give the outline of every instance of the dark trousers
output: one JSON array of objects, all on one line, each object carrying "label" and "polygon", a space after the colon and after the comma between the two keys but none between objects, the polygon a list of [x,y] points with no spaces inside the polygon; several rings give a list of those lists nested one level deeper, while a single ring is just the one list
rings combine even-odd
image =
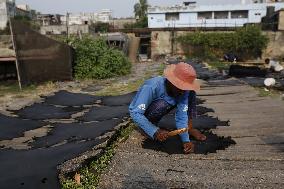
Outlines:
[{"label": "dark trousers", "polygon": [[145,112],[144,114],[147,119],[152,123],[157,126],[159,122],[163,117],[164,116],[174,109],[177,106],[173,106],[169,104],[169,103],[162,99],[158,99],[160,100],[153,101],[149,106]]}]

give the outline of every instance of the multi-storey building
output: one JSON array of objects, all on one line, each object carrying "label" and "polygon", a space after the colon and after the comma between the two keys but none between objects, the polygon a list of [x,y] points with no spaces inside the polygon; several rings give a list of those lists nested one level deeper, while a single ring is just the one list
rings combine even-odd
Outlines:
[{"label": "multi-storey building", "polygon": [[252,2],[248,2],[248,3],[244,0],[242,0],[240,4],[234,4],[212,5],[199,5],[195,3],[191,2],[190,3],[186,2],[182,5],[178,6],[167,7],[163,7],[157,6],[148,8],[148,28],[171,28],[194,27],[240,27],[245,24],[252,23],[260,23],[263,17],[267,16],[267,9],[273,7],[274,7],[274,12],[284,8],[284,3],[280,2],[272,3],[267,3],[262,1]]}]

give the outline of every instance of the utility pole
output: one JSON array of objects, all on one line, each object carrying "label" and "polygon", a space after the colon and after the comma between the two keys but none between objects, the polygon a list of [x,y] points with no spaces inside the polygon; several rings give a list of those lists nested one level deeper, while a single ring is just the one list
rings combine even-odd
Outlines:
[{"label": "utility pole", "polygon": [[69,14],[67,11],[66,16],[66,27],[67,41],[69,38]]},{"label": "utility pole", "polygon": [[175,21],[176,20],[172,19],[172,24],[171,39],[171,55],[174,56],[174,50],[175,36]]}]

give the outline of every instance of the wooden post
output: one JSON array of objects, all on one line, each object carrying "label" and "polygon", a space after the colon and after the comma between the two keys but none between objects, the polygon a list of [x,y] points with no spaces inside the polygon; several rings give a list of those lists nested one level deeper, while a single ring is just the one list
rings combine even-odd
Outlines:
[{"label": "wooden post", "polygon": [[20,90],[22,90],[21,78],[20,73],[19,67],[18,56],[17,49],[15,41],[15,38],[12,25],[11,18],[9,18],[9,24],[11,36],[13,47],[13,48],[15,52],[15,57],[16,61],[14,62],[16,62],[17,76]]}]

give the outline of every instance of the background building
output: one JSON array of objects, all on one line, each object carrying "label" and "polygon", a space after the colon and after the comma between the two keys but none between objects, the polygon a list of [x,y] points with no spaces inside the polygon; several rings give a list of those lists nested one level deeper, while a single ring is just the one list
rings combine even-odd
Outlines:
[{"label": "background building", "polygon": [[68,13],[68,17],[67,19],[67,15],[61,16],[61,18],[60,18],[63,25],[66,25],[66,22],[68,18],[68,21],[69,25],[85,25],[85,24],[89,25],[93,23],[99,22],[108,23],[112,20],[112,11],[109,9],[103,9],[101,12],[97,13]]},{"label": "background building", "polygon": [[9,17],[14,17],[16,13],[16,9],[15,0],[0,0],[0,29],[4,29],[7,25],[7,23],[9,19]]},{"label": "background building", "polygon": [[284,8],[284,3],[252,3],[246,4],[246,1],[242,1],[242,3],[233,5],[228,4],[222,5],[210,5],[184,4],[179,6],[165,7],[155,6],[157,7],[148,7],[148,24],[149,28],[171,28],[194,27],[240,27],[245,24],[252,23],[261,23],[262,18],[266,16],[268,7],[274,7],[274,12]]},{"label": "background building", "polygon": [[34,15],[33,16],[32,11],[29,6],[30,5],[24,4],[20,5],[16,5],[16,14],[14,15],[19,16],[21,16],[26,17],[32,19],[33,19]]},{"label": "background building", "polygon": [[136,19],[134,18],[113,18],[111,22],[110,21],[110,25],[112,25],[114,29],[123,29],[126,24],[132,24],[136,23]]},{"label": "background building", "polygon": [[37,17],[37,22],[42,26],[57,25],[61,25],[61,16],[63,15],[53,14],[38,14]]}]

